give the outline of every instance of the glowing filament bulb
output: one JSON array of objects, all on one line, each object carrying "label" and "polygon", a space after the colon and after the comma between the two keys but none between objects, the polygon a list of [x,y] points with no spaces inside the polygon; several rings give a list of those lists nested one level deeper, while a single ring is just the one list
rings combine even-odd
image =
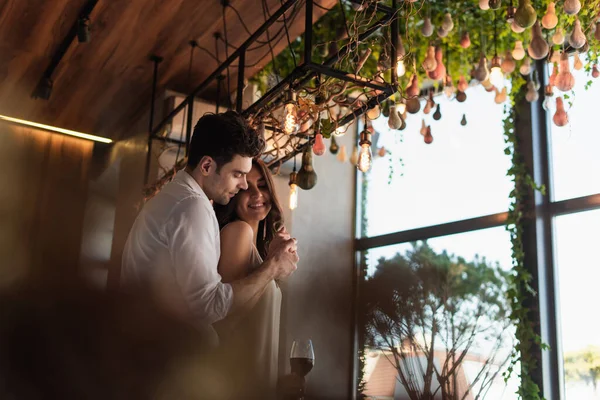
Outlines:
[{"label": "glowing filament bulb", "polygon": [[292,183],[291,185],[290,183],[290,190],[289,205],[289,209],[292,210],[296,209],[298,204],[298,188],[296,184]]},{"label": "glowing filament bulb", "polygon": [[294,164],[294,170],[290,175],[289,182],[290,190],[289,205],[289,209],[292,210],[296,209],[298,204],[298,194],[297,177],[297,173]]},{"label": "glowing filament bulb", "polygon": [[489,79],[491,84],[497,88],[502,88],[504,85],[504,76],[501,67],[500,58],[496,55],[492,60],[492,67],[490,73]]},{"label": "glowing filament bulb", "polygon": [[372,162],[371,141],[371,135],[368,130],[363,130],[360,135],[360,139],[359,143],[360,147],[360,151],[358,157],[357,167],[360,171],[364,173],[368,171],[371,167]]},{"label": "glowing filament bulb", "polygon": [[372,154],[370,145],[363,145],[360,150],[358,163],[357,165],[358,169],[362,172],[366,172],[371,168],[372,158]]},{"label": "glowing filament bulb", "polygon": [[293,103],[287,103],[284,107],[284,133],[288,135],[295,134],[299,129],[297,109],[296,105]]},{"label": "glowing filament bulb", "polygon": [[405,75],[406,71],[406,69],[403,60],[398,60],[396,70],[396,74],[398,78],[399,78]]}]

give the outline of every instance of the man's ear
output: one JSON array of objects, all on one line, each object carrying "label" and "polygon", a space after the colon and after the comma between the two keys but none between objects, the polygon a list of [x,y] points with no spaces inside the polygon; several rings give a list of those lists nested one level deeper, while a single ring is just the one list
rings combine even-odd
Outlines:
[{"label": "man's ear", "polygon": [[208,176],[211,172],[212,171],[216,169],[216,163],[214,159],[209,156],[204,156],[200,161],[197,167],[202,175],[203,176]]}]

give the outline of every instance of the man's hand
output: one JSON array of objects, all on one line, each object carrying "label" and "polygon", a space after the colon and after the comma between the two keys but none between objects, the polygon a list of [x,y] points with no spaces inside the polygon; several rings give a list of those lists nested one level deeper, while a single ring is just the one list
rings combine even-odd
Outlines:
[{"label": "man's hand", "polygon": [[292,238],[283,226],[276,234],[270,244],[266,260],[271,264],[274,272],[274,279],[282,279],[287,277],[293,273],[297,268],[297,263],[299,259],[297,252],[297,242],[295,238]]}]

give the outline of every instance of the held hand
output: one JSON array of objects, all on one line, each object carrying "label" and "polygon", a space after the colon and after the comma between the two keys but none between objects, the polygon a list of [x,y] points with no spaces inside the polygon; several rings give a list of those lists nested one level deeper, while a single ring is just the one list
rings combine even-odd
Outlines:
[{"label": "held hand", "polygon": [[285,239],[284,237],[279,235],[274,237],[270,245],[267,258],[272,264],[274,269],[275,279],[280,279],[285,278],[292,274],[297,268],[297,263],[299,259],[296,250],[297,250],[296,239],[292,238]]}]

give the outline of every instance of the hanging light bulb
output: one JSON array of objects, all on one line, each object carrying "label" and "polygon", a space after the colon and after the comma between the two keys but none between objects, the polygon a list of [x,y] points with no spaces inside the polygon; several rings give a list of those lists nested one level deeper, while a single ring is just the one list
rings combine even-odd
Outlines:
[{"label": "hanging light bulb", "polygon": [[581,8],[581,4],[580,0],[566,0],[564,3],[563,7],[563,11],[568,15],[573,15],[577,14],[580,10]]},{"label": "hanging light bulb", "polygon": [[553,44],[557,45],[561,45],[563,44],[565,40],[565,36],[561,27],[557,27],[556,31],[552,37],[552,40]]},{"label": "hanging light bulb", "polygon": [[398,112],[399,119],[400,117],[401,125],[401,126],[397,129],[401,131],[405,129],[406,127],[405,116],[404,116],[399,113]]},{"label": "hanging light bulb", "polygon": [[516,67],[516,63],[510,51],[507,51],[504,59],[502,62],[501,67],[502,71],[506,74],[510,74],[514,71]]},{"label": "hanging light bulb", "polygon": [[296,93],[290,89],[287,93],[286,97],[286,101],[284,107],[283,128],[284,134],[291,135],[297,133],[299,128],[298,112],[296,102]]},{"label": "hanging light bulb", "polygon": [[290,175],[289,180],[290,193],[289,200],[289,209],[292,210],[296,209],[298,205],[298,193],[297,178],[297,174],[295,169],[295,167],[293,171]]},{"label": "hanging light bulb", "polygon": [[424,136],[424,142],[427,144],[431,144],[433,141],[433,137],[431,133],[431,126],[427,126],[426,133]]},{"label": "hanging light bulb", "polygon": [[452,31],[452,30],[454,26],[454,22],[453,22],[451,14],[447,12],[444,16],[443,20],[442,25],[441,25],[444,30],[448,32]]},{"label": "hanging light bulb", "polygon": [[581,60],[578,52],[575,52],[574,55],[574,61],[573,68],[576,70],[581,70],[583,67],[583,63]]},{"label": "hanging light bulb", "polygon": [[427,126],[424,119],[422,119],[422,125],[420,129],[420,133],[423,137],[424,136],[427,134]]},{"label": "hanging light bulb", "polygon": [[592,70],[592,77],[594,78],[598,78],[600,76],[600,72],[596,64],[594,64]]},{"label": "hanging light bulb", "polygon": [[476,79],[480,82],[482,82],[488,79],[489,75],[488,67],[487,64],[487,60],[485,56],[485,54],[481,53],[481,54],[478,66],[475,71],[474,76],[475,80]]},{"label": "hanging light bulb", "polygon": [[405,64],[404,66],[404,61],[401,59],[399,59],[397,63],[396,72],[397,77],[399,78],[405,75],[406,71]]},{"label": "hanging light bulb", "polygon": [[461,103],[465,101],[467,97],[465,92],[458,90],[456,96],[456,100]]},{"label": "hanging light bulb", "polygon": [[324,154],[326,150],[326,147],[321,133],[317,133],[315,136],[315,140],[313,145],[312,148],[314,154],[318,156],[320,156]]},{"label": "hanging light bulb", "polygon": [[372,162],[371,141],[371,135],[369,131],[365,129],[361,132],[359,144],[360,148],[360,152],[358,156],[358,160],[357,167],[360,171],[364,173],[368,171],[371,167]]},{"label": "hanging light bulb", "polygon": [[569,43],[573,48],[578,49],[582,48],[586,42],[586,37],[582,30],[580,21],[577,17],[573,26],[573,30],[569,38]]},{"label": "hanging light bulb", "polygon": [[555,3],[552,1],[548,3],[546,14],[543,16],[542,21],[542,26],[546,29],[550,30],[555,28],[558,22],[558,18],[555,12]]},{"label": "hanging light bulb", "polygon": [[519,70],[522,75],[529,75],[531,71],[531,63],[530,58],[526,58],[522,65],[521,64],[520,70]]},{"label": "hanging light bulb", "polygon": [[422,35],[426,37],[430,37],[433,33],[434,29],[434,27],[431,22],[431,18],[427,17],[424,22],[423,27],[422,25],[421,31]]},{"label": "hanging light bulb", "polygon": [[465,126],[467,125],[466,114],[463,114],[462,118],[460,122],[461,126]]},{"label": "hanging light bulb", "polygon": [[352,165],[357,165],[358,163],[359,156],[358,152],[358,148],[355,146],[354,145],[353,151],[350,157],[350,160],[349,160]]},{"label": "hanging light bulb", "polygon": [[383,157],[387,154],[387,150],[382,146],[378,151],[377,153],[379,157]]},{"label": "hanging light bulb", "polygon": [[553,117],[553,121],[557,126],[561,127],[567,125],[569,121],[568,116],[564,108],[563,100],[560,96],[556,98],[556,111],[554,116]]},{"label": "hanging light bulb", "polygon": [[479,0],[479,6],[481,10],[488,10],[490,8],[489,1],[490,0]]},{"label": "hanging light bulb", "polygon": [[346,162],[347,158],[346,147],[345,145],[341,145],[339,152],[337,154],[337,160],[342,163]]},{"label": "hanging light bulb", "polygon": [[521,27],[516,21],[517,20],[513,20],[511,24],[511,30],[515,33],[521,33],[525,31],[525,28]]},{"label": "hanging light bulb", "polygon": [[504,76],[502,72],[501,65],[501,60],[499,56],[495,55],[492,60],[491,70],[489,77],[490,83],[497,88],[500,88],[504,86]]},{"label": "hanging light bulb", "polygon": [[422,64],[423,67],[425,71],[429,72],[435,70],[438,64],[438,63],[435,56],[435,47],[433,46],[429,46],[428,48],[427,55]]},{"label": "hanging light bulb", "polygon": [[330,149],[331,154],[337,154],[339,150],[339,147],[336,140],[334,135],[332,136],[331,137],[331,141],[329,151]]},{"label": "hanging light bulb", "polygon": [[516,60],[522,60],[525,56],[525,50],[523,46],[523,42],[519,40],[515,42],[515,44],[514,48],[512,52],[512,57]]},{"label": "hanging light bulb", "polygon": [[453,84],[452,79],[450,75],[447,75],[446,78],[446,83],[444,87],[444,94],[445,94],[447,98],[451,98],[455,92],[455,88]]},{"label": "hanging light bulb", "polygon": [[390,108],[390,112],[388,120],[388,125],[390,129],[399,129],[401,125],[401,120],[396,111],[396,107],[395,106],[391,106]]},{"label": "hanging light bulb", "polygon": [[465,75],[461,75],[458,82],[458,90],[463,91],[463,92],[467,90],[468,86],[468,84],[464,76]]},{"label": "hanging light bulb", "polygon": [[504,87],[501,92],[496,89],[495,103],[497,104],[501,104],[505,102],[507,98],[507,89],[508,88]]},{"label": "hanging light bulb", "polygon": [[461,47],[465,49],[469,48],[471,44],[470,36],[468,31],[464,31],[461,36],[460,43]]},{"label": "hanging light bulb", "polygon": [[403,100],[401,100],[397,103],[396,104],[396,110],[397,110],[399,114],[403,115],[406,111],[406,105]]},{"label": "hanging light bulb", "polygon": [[433,119],[437,121],[438,120],[440,120],[442,116],[440,108],[440,104],[437,104],[436,110],[433,115]]},{"label": "hanging light bulb", "polygon": [[569,91],[573,88],[575,83],[575,79],[573,75],[570,71],[569,64],[569,59],[567,53],[562,53],[559,68],[559,72],[556,78],[555,83],[556,88],[564,92]]},{"label": "hanging light bulb", "polygon": [[527,84],[526,100],[529,102],[534,102],[538,100],[539,96],[535,83],[533,81],[529,81]]}]

